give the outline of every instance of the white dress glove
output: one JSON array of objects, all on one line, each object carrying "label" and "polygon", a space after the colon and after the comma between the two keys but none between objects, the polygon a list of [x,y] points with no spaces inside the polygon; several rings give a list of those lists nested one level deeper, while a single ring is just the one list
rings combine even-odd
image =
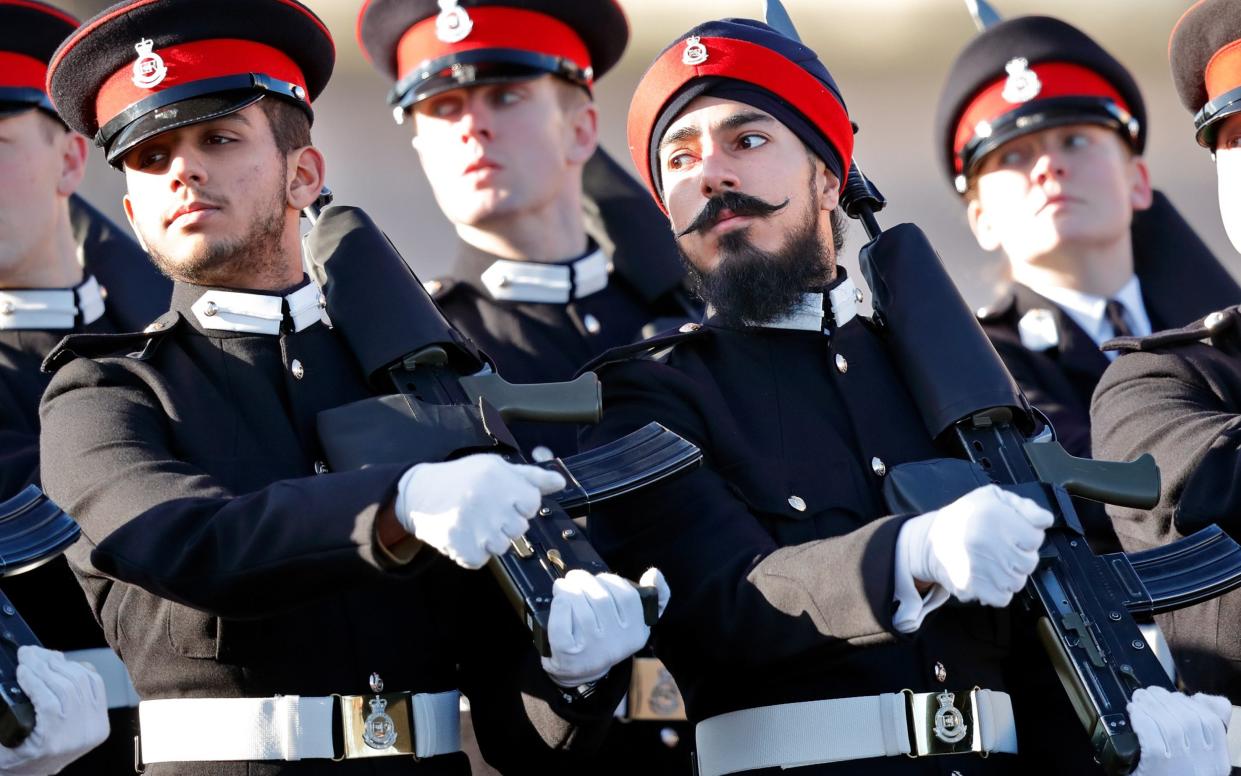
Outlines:
[{"label": "white dress glove", "polygon": [[397,518],[406,531],[465,568],[480,569],[491,557],[506,552],[511,540],[525,534],[528,522],[539,510],[543,496],[563,490],[566,483],[560,474],[529,465],[512,464],[493,454],[478,454],[447,462],[415,465],[399,481],[395,507]]},{"label": "white dress glove", "polygon": [[1050,513],[1031,501],[989,484],[978,488],[945,507],[909,520],[902,527],[897,540],[897,551],[915,580],[940,585],[962,602],[976,601],[992,607],[1006,607],[1014,594],[1022,589],[1029,575],[1035,570],[1045,531],[1055,521]]},{"label": "white dress glove", "polygon": [[23,646],[18,652],[17,682],[32,702],[36,717],[35,729],[17,748],[0,747],[0,774],[7,776],[46,776],[57,773],[69,764],[104,741],[110,732],[103,679],[94,669],[83,664],[66,660],[63,654],[39,647]]},{"label": "white dress glove", "polygon": [[[642,603],[637,589],[628,581],[613,574],[594,575],[575,568],[554,583],[548,633],[552,656],[542,659],[543,668],[556,683],[564,687],[575,687],[599,680],[614,666],[643,648],[649,639],[651,629],[645,623]],[[664,610],[671,594],[661,572],[652,568],[643,574],[640,585],[657,587],[660,616]]]},{"label": "white dress glove", "polygon": [[1230,771],[1226,726],[1231,716],[1231,705],[1225,698],[1203,694],[1187,695],[1157,687],[1136,690],[1127,708],[1132,726],[1140,745],[1140,761],[1132,776],[1227,776]]}]

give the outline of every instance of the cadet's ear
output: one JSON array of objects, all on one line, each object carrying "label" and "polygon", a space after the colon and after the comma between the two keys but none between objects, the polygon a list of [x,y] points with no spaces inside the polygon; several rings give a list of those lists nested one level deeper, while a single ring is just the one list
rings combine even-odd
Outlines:
[{"label": "cadet's ear", "polygon": [[821,201],[820,209],[824,211],[832,211],[838,207],[840,194],[840,179],[820,161],[816,158],[816,170],[821,171],[822,175],[817,177],[822,181],[819,185]]},{"label": "cadet's ear", "polygon": [[62,162],[61,175],[58,181],[57,190],[60,195],[67,197],[75,193],[85,177],[89,148],[87,139],[75,131],[66,131],[60,141],[62,145]]},{"label": "cadet's ear", "polygon": [[985,209],[977,197],[972,197],[967,204],[967,219],[970,227],[980,247],[984,250],[990,252],[1001,248],[1001,243],[997,231],[990,215]]},{"label": "cadet's ear", "polygon": [[292,152],[289,166],[289,179],[287,183],[287,200],[290,208],[300,211],[314,202],[321,193],[325,179],[325,160],[323,154],[313,146],[308,146]]},{"label": "cadet's ear", "polygon": [[569,110],[568,120],[570,136],[567,155],[570,162],[576,164],[585,164],[598,148],[598,111],[593,100],[586,100]]},{"label": "cadet's ear", "polygon": [[1153,188],[1150,181],[1149,168],[1142,157],[1135,155],[1130,162],[1132,177],[1130,195],[1132,208],[1136,211],[1149,209],[1153,203]]},{"label": "cadet's ear", "polygon": [[123,208],[132,232],[133,232],[137,241],[144,251],[149,253],[149,251],[142,234],[136,224],[132,202],[130,197],[127,193],[123,198]]}]

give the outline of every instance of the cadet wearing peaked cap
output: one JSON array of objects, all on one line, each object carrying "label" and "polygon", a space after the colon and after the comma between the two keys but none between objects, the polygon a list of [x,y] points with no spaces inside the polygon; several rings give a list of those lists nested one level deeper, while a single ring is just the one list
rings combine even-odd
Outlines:
[{"label": "cadet wearing peaked cap", "polygon": [[[1052,682],[1045,657],[1026,652],[1005,610],[973,604],[944,605],[946,590],[918,596],[901,548],[918,544],[903,529],[939,518],[888,514],[882,491],[894,467],[938,456],[877,324],[861,316],[862,291],[833,261],[830,249],[840,224],[823,212],[852,164],[854,134],[843,91],[813,49],[758,21],[727,19],[698,25],[666,48],[643,77],[630,107],[628,134],[631,156],[649,190],[679,230],[724,192],[790,204],[735,227],[709,225],[680,239],[688,260],[703,272],[735,260],[720,234],[775,245],[809,221],[818,228],[826,280],[810,281],[800,298],[769,321],[751,322],[717,306],[701,326],[606,354],[592,364],[604,387],[605,413],[598,427],[583,429],[584,447],[594,447],[655,419],[702,447],[706,464],[683,479],[592,513],[595,544],[616,569],[634,569],[657,558],[680,592],[657,627],[655,647],[683,689],[696,734],[698,772],[707,776],[731,773],[894,774],[1047,772],[1054,762],[1091,773],[1087,743],[1066,700]],[[925,757],[942,739],[906,713],[906,697],[951,718],[953,708],[976,701],[997,712],[979,723],[981,736],[948,757]],[[1025,519],[995,504],[987,508],[991,545],[1007,543],[997,526]],[[761,253],[759,261],[792,259]]]},{"label": "cadet wearing peaked cap", "polygon": [[[1110,507],[1119,534],[1130,550],[1159,546],[1216,522],[1233,536],[1241,536],[1241,492],[1237,487],[1241,456],[1235,430],[1241,417],[1241,316],[1236,297],[1188,326],[1113,341],[1108,347],[1121,354],[1102,377],[1092,405],[1095,450],[1106,457],[1151,453],[1159,464],[1162,484],[1160,502],[1153,511]],[[1241,202],[1241,153],[1237,149],[1241,88],[1241,3],[1204,0],[1188,8],[1171,33],[1169,52],[1173,80],[1181,100],[1193,118],[1196,141],[1213,153],[1217,170],[1221,213],[1234,246],[1241,248],[1237,210]],[[1168,636],[1182,681],[1189,687],[1226,694],[1235,705],[1241,700],[1241,595],[1234,592],[1208,603],[1158,617]]]},{"label": "cadet wearing peaked cap", "polygon": [[[591,101],[594,84],[617,63],[629,39],[628,21],[616,0],[508,0],[458,3],[427,0],[367,0],[358,16],[357,35],[366,57],[394,84],[388,99],[398,123],[410,123],[422,167],[444,213],[461,238],[448,274],[426,284],[450,320],[493,359],[502,376],[519,383],[567,380],[585,363],[608,349],[700,318],[701,310],[683,286],[684,272],[664,219],[640,185],[598,146]],[[681,706],[666,672],[653,659],[639,658],[623,724],[614,726],[601,752],[580,768],[595,773],[681,773],[689,770],[689,728],[679,721]],[[514,423],[519,442],[535,460],[577,451],[575,428],[566,424]],[[574,144],[566,148],[563,133],[545,127],[573,126]],[[484,161],[493,167],[488,173],[475,170]],[[640,699],[669,698],[657,706]]]},{"label": "cadet wearing peaked cap", "polygon": [[[0,176],[4,190],[0,194],[0,502],[39,482],[39,400],[50,379],[39,366],[59,340],[70,333],[106,333],[143,326],[166,309],[170,287],[132,240],[73,192],[85,173],[88,144],[59,121],[45,90],[47,65],[58,45],[78,26],[78,20],[60,9],[34,0],[0,0],[0,138]],[[108,644],[64,558],[58,558],[40,568],[0,581],[2,587],[45,646],[66,652],[69,660],[91,662],[106,679],[111,733],[106,743],[60,772],[68,774],[120,773],[132,769],[137,700],[125,669]],[[16,764],[0,756],[0,770]]]},{"label": "cadet wearing peaked cap", "polygon": [[[447,274],[427,284],[448,317],[494,359],[501,373],[514,382],[562,381],[604,350],[700,317],[701,311],[683,288],[684,271],[663,219],[637,182],[599,148],[591,94],[595,83],[617,63],[629,39],[629,25],[617,0],[437,2],[430,0],[367,0],[356,24],[358,39],[369,61],[395,84],[388,98],[398,122],[413,124],[414,146],[439,205],[462,239]],[[513,429],[521,445],[536,459],[573,453],[577,444],[572,427],[518,422]],[[501,92],[508,104],[480,107],[473,96]],[[543,129],[575,121],[572,142]]]},{"label": "cadet wearing peaked cap", "polygon": [[315,426],[318,412],[371,396],[356,359],[330,322],[323,294],[302,273],[298,212],[319,196],[325,165],[309,138],[310,100],[327,85],[335,52],[328,30],[309,9],[292,0],[126,0],[83,24],[53,57],[48,78],[55,104],[71,127],[94,134],[128,181],[127,212],[155,258],[175,280],[170,310],[140,333],[67,337],[45,362],[54,375],[40,409],[46,492],[79,520],[84,536],[69,558],[111,643],[124,658],[142,699],[140,753],[149,774],[469,773],[458,730],[460,694],[469,696],[487,758],[503,769],[541,768],[550,748],[581,745],[607,720],[627,685],[627,661],[613,659],[628,644],[635,651],[648,637],[635,588],[615,578],[556,587],[552,605],[556,621],[591,595],[616,611],[617,628],[601,620],[602,638],[586,632],[574,665],[565,667],[562,643],[553,635],[547,669],[491,575],[474,571],[537,511],[541,495],[564,485],[560,477],[481,454],[450,462],[329,472]]},{"label": "cadet wearing peaked cap", "polygon": [[[1110,360],[1098,346],[1117,334],[1140,333],[1192,321],[1241,293],[1239,288],[1163,195],[1151,191],[1141,156],[1147,140],[1147,110],[1141,93],[1129,70],[1088,35],[1064,21],[1041,15],[1001,21],[972,39],[955,60],[945,82],[936,119],[936,141],[945,173],[963,198],[979,243],[988,250],[1005,249],[1013,280],[996,301],[979,311],[981,322],[1031,402],[1048,415],[1066,449],[1082,457],[1090,453],[1089,397]],[[1022,210],[1030,200],[1014,201],[979,183],[986,174],[996,169],[1019,173],[1036,186],[1079,199],[1033,215]],[[1089,531],[1099,550],[1115,549],[1116,538],[1099,508],[1083,504]],[[1095,184],[1086,163],[1100,156],[1109,174],[1124,177],[1104,191]],[[1047,173],[1038,172],[1043,158],[1057,160]],[[1122,202],[1109,201],[1117,189],[1131,192]],[[1001,149],[1020,162],[1001,162]],[[1100,252],[1101,241],[1113,250]]]}]

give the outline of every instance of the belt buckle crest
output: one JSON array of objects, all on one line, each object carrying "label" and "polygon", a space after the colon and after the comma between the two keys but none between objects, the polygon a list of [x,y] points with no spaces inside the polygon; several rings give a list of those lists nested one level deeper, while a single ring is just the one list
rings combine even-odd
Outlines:
[{"label": "belt buckle crest", "polygon": [[968,733],[968,726],[961,711],[954,707],[955,694],[946,691],[938,694],[936,698],[940,706],[935,715],[934,722],[934,732],[937,738],[945,743],[954,744],[963,740]]}]

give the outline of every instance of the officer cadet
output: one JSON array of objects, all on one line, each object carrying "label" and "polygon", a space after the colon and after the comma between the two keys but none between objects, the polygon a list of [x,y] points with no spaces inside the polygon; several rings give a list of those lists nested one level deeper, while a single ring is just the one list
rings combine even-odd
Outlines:
[{"label": "officer cadet", "polygon": [[[1098,350],[1102,342],[1121,334],[1148,334],[1154,329],[1182,325],[1241,295],[1240,289],[1164,197],[1153,191],[1143,153],[1147,137],[1147,114],[1142,94],[1128,70],[1086,34],[1059,19],[1030,15],[997,23],[973,39],[953,62],[939,102],[935,132],[947,175],[964,201],[970,227],[983,250],[1003,252],[1012,278],[997,301],[979,311],[981,323],[1030,401],[1048,416],[1063,446],[1076,456],[1090,453],[1089,398],[1111,357]],[[1104,519],[1088,524],[1093,540],[1115,544]]]},{"label": "officer cadet", "polygon": [[[515,383],[568,380],[581,365],[611,347],[626,344],[702,315],[683,288],[684,272],[661,216],[635,181],[598,148],[598,114],[592,95],[594,85],[620,58],[629,38],[628,23],[617,0],[439,0],[366,0],[358,20],[358,37],[368,58],[394,85],[389,99],[397,122],[410,124],[414,147],[440,208],[456,230],[461,246],[448,274],[427,284],[447,316],[494,359],[500,372]],[[535,461],[576,452],[576,436],[571,425],[516,423],[512,430]]]},{"label": "officer cadet", "polygon": [[[1122,355],[1105,372],[1091,405],[1095,453],[1101,457],[1129,457],[1149,451],[1161,469],[1162,498],[1151,512],[1109,507],[1122,543],[1132,550],[1162,545],[1216,522],[1234,537],[1241,536],[1241,494],[1237,487],[1241,458],[1236,429],[1241,418],[1241,310],[1233,304],[1182,328],[1115,340],[1105,347]],[[1241,251],[1241,152],[1236,151],[1241,130],[1241,4],[1235,0],[1207,0],[1192,5],[1173,29],[1169,49],[1173,79],[1182,103],[1193,116],[1197,142],[1212,153],[1217,168],[1220,211],[1234,247]],[[1227,695],[1235,705],[1241,701],[1241,597],[1235,592],[1209,603],[1185,609],[1158,618],[1173,648],[1181,678],[1187,686]]]},{"label": "officer cadet", "polygon": [[63,42],[49,64],[49,94],[68,126],[95,139],[126,180],[125,212],[151,258],[174,282],[171,309],[140,333],[68,336],[47,359],[54,376],[41,406],[43,481],[49,496],[77,518],[83,531],[69,558],[112,645],[129,667],[140,695],[140,757],[152,774],[469,773],[457,731],[460,693],[470,696],[484,756],[514,773],[537,766],[549,747],[588,745],[616,705],[627,681],[627,657],[648,639],[637,591],[618,577],[572,572],[558,582],[552,604],[551,657],[539,660],[527,633],[489,574],[474,572],[521,534],[545,495],[563,486],[560,476],[483,454],[452,461],[329,473],[314,428],[316,412],[369,395],[356,361],[331,325],[320,291],[303,275],[298,213],[317,199],[324,181],[324,157],[310,142],[311,101],[323,91],[335,63],[333,41],[322,21],[293,0],[127,0],[103,10]]},{"label": "officer cadet", "polygon": [[[1038,664],[1016,659],[1028,643],[1012,640],[1005,607],[1033,569],[1050,514],[1027,500],[993,487],[979,488],[938,511],[917,515],[886,515],[881,488],[894,466],[938,455],[875,323],[858,315],[862,293],[834,260],[842,245],[840,185],[851,165],[854,132],[839,88],[814,52],[762,23],[730,18],[699,25],[667,48],[643,77],[631,105],[628,128],[631,153],[644,181],[665,211],[711,312],[703,325],[607,354],[594,364],[605,390],[602,424],[582,431],[584,448],[603,443],[655,419],[702,447],[706,465],[681,479],[592,515],[595,544],[618,570],[658,561],[677,591],[656,631],[655,647],[682,687],[696,735],[698,773],[858,773],[990,773],[1091,771],[1085,738],[1063,695]],[[1142,690],[1128,708],[1143,749],[1142,773],[1224,772],[1224,701]],[[980,710],[971,750],[946,723],[972,702]],[[951,739],[963,743],[957,754],[923,758]]]},{"label": "officer cadet", "polygon": [[[701,318],[701,309],[684,288],[684,271],[664,218],[641,186],[599,147],[594,84],[618,62],[630,36],[627,20],[617,0],[477,0],[458,3],[429,0],[366,0],[358,17],[358,38],[368,59],[394,84],[389,97],[397,123],[408,124],[422,169],[442,210],[457,232],[460,246],[448,274],[426,284],[449,319],[491,357],[504,378],[519,384],[568,380],[585,363],[610,348]],[[595,773],[685,773],[689,767],[689,734],[674,684],[656,660],[640,656],[635,665],[635,686],[603,748],[586,767]],[[534,461],[577,452],[573,425],[514,422],[511,429]]]},{"label": "officer cadet", "polygon": [[[0,0],[0,191],[0,503],[39,481],[38,404],[49,378],[40,371],[40,363],[64,335],[76,332],[106,333],[140,328],[165,310],[171,286],[148,262],[136,244],[74,193],[85,175],[88,141],[65,126],[56,115],[45,90],[47,64],[58,44],[78,26],[76,18],[55,7],[29,0]],[[47,647],[70,651],[70,661],[89,661],[107,678],[112,734],[107,745],[65,770],[65,774],[118,772],[131,766],[137,700],[123,665],[110,649],[64,559],[59,558],[41,567],[2,581],[3,590]]]}]

